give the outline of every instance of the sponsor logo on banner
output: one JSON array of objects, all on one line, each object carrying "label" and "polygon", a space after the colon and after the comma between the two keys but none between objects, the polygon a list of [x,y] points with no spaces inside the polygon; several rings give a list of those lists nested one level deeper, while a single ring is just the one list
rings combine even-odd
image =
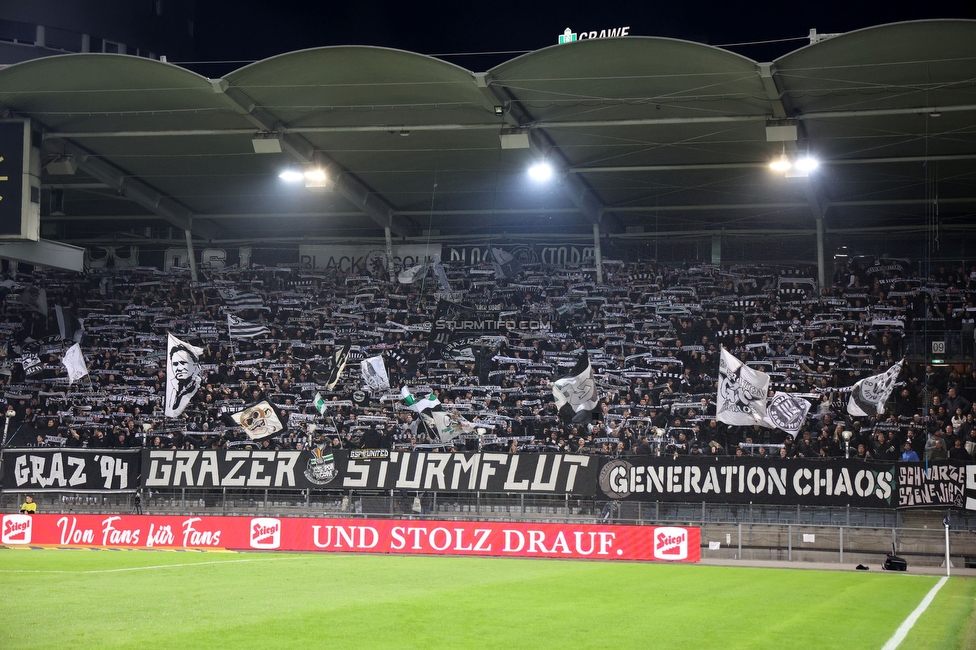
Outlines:
[{"label": "sponsor logo on banner", "polygon": [[655,529],[654,538],[653,554],[656,559],[677,561],[687,559],[689,551],[688,544],[689,537],[687,529],[676,527],[662,527]]},{"label": "sponsor logo on banner", "polygon": [[275,518],[255,518],[250,520],[250,544],[251,548],[260,549],[275,549],[279,548],[281,541],[281,523],[279,519]]},{"label": "sponsor logo on banner", "polygon": [[18,514],[4,515],[1,525],[0,543],[7,544],[30,544],[32,537],[32,518],[30,515]]}]

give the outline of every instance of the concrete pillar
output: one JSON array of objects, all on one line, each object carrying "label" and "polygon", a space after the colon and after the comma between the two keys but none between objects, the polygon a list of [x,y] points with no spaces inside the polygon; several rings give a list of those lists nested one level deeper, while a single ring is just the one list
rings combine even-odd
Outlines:
[{"label": "concrete pillar", "polygon": [[188,259],[190,268],[191,278],[192,282],[197,282],[198,278],[192,239],[192,234],[190,230],[185,230],[185,236],[187,247]]},{"label": "concrete pillar", "polygon": [[599,224],[593,223],[594,243],[594,249],[596,270],[597,284],[603,284],[602,255]]}]

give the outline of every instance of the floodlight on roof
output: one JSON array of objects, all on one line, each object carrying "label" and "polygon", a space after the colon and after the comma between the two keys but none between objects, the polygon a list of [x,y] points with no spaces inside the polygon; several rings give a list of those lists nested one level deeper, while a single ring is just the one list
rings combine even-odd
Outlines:
[{"label": "floodlight on roof", "polygon": [[810,173],[819,167],[819,161],[815,158],[808,155],[804,155],[796,160],[794,164],[798,170]]},{"label": "floodlight on roof", "polygon": [[784,152],[779,158],[770,163],[770,169],[777,172],[786,172],[790,170],[792,166],[792,164]]},{"label": "floodlight on roof", "polygon": [[296,182],[304,180],[304,174],[300,171],[293,169],[290,169],[283,171],[279,174],[279,178],[287,182]]},{"label": "floodlight on roof", "polygon": [[553,170],[551,165],[545,161],[538,161],[528,168],[528,175],[533,181],[541,183],[549,181],[553,175]]}]

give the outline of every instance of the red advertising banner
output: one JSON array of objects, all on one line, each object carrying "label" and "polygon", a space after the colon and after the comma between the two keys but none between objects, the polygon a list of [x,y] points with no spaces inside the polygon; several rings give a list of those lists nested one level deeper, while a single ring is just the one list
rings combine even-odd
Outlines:
[{"label": "red advertising banner", "polygon": [[119,515],[32,515],[10,514],[0,519],[0,544],[13,546],[95,547],[128,548],[264,550],[481,556],[619,560],[647,560],[693,562],[700,561],[700,529],[696,527],[667,527],[588,524],[370,519],[324,519],[304,518]]}]

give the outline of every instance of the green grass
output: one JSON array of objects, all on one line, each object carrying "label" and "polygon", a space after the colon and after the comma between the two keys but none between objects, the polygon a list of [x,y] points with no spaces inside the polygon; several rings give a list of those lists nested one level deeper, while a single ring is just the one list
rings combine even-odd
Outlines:
[{"label": "green grass", "polygon": [[[251,648],[383,647],[398,648],[822,648],[881,648],[939,578],[899,574],[573,561],[345,555],[0,549],[0,648],[175,648],[216,647]],[[975,579],[951,578],[905,641],[902,648],[965,648],[973,644]]]}]

